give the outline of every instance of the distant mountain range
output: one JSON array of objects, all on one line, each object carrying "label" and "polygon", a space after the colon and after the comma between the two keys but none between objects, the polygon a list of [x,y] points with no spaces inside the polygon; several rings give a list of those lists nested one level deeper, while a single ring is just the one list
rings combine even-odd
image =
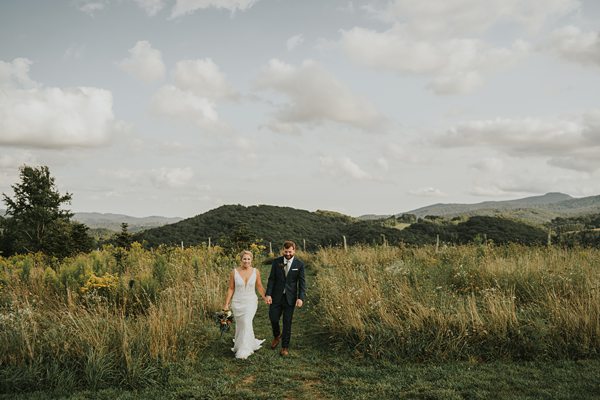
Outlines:
[{"label": "distant mountain range", "polygon": [[[543,224],[557,217],[571,217],[589,214],[600,213],[600,196],[592,196],[580,198],[575,198],[567,194],[554,192],[542,195],[504,201],[488,201],[471,204],[449,203],[439,203],[395,214],[381,215],[375,215],[371,214],[358,217],[357,220],[365,221],[389,218],[394,215],[399,217],[403,214],[413,214],[418,217],[433,216],[453,217],[458,216],[500,216],[527,221],[537,224]],[[177,217],[150,216],[146,217],[135,217],[119,214],[88,212],[75,213],[73,219],[86,225],[92,229],[106,229],[112,231],[119,231],[122,222],[127,223],[130,232],[138,232],[167,225],[175,224],[185,219]],[[326,214],[330,217],[353,219],[354,218],[334,212],[317,211],[316,214]],[[310,213],[303,210],[296,210],[302,213]],[[4,214],[5,210],[0,210],[0,216]],[[192,218],[198,218],[202,214]]]},{"label": "distant mountain range", "polygon": [[127,223],[129,232],[136,232],[161,226],[176,223],[182,220],[184,218],[174,217],[151,216],[145,217],[135,217],[119,214],[89,212],[83,212],[79,213],[75,213],[72,219],[79,222],[83,223],[92,229],[101,228],[119,232],[121,228],[121,223]]},{"label": "distant mountain range", "polygon": [[[89,212],[74,213],[72,219],[88,226],[92,230],[96,229],[112,231],[121,231],[121,223],[127,223],[129,232],[136,232],[152,228],[175,223],[184,219],[177,217],[150,216],[146,217],[136,217],[120,214],[107,213]],[[0,217],[5,215],[5,209],[0,209]]]},{"label": "distant mountain range", "polygon": [[[423,217],[428,215],[449,217],[482,215],[489,216],[503,216],[520,219],[536,223],[542,223],[547,222],[557,217],[570,217],[595,213],[600,213],[600,196],[592,196],[581,198],[574,198],[568,194],[552,192],[544,195],[504,201],[489,201],[472,204],[435,204],[398,214],[396,216],[404,214],[414,214],[418,217]],[[373,216],[367,216],[368,219],[373,219]]]}]

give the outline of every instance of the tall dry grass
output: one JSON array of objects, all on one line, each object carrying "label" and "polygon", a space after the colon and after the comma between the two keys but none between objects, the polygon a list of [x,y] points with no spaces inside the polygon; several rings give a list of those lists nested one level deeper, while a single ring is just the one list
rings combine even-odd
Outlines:
[{"label": "tall dry grass", "polygon": [[592,249],[533,248],[515,245],[497,247],[474,245],[444,248],[436,252],[434,247],[411,248],[389,247],[352,247],[346,252],[342,249],[323,249],[317,253],[315,263],[317,274],[315,285],[319,300],[315,310],[323,327],[337,344],[353,346],[358,353],[382,357],[415,359],[499,359],[570,358],[596,357],[600,355],[600,251]]},{"label": "tall dry grass", "polygon": [[109,248],[57,262],[35,255],[0,258],[0,390],[4,392],[25,389],[52,387],[83,387],[98,388],[114,385],[137,387],[166,380],[173,365],[195,361],[200,351],[214,339],[217,331],[211,313],[220,308],[226,288],[228,274],[235,261],[216,248],[197,247],[184,249],[167,247],[148,252],[135,244],[129,251]]}]

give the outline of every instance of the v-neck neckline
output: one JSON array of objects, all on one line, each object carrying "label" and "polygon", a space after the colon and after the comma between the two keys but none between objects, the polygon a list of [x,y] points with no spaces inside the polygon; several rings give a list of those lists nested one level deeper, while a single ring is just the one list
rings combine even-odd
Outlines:
[{"label": "v-neck neckline", "polygon": [[248,278],[248,280],[244,280],[244,279],[240,272],[236,269],[235,270],[238,274],[244,283],[244,287],[246,287],[251,277],[254,272],[254,268],[252,268],[253,270],[251,274]]}]

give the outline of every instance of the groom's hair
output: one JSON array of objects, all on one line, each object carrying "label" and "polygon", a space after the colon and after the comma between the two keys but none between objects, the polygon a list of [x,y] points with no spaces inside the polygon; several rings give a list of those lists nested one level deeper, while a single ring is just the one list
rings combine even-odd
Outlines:
[{"label": "groom's hair", "polygon": [[295,250],[296,249],[296,245],[293,241],[289,240],[286,240],[283,245],[284,250],[285,249],[292,248]]}]

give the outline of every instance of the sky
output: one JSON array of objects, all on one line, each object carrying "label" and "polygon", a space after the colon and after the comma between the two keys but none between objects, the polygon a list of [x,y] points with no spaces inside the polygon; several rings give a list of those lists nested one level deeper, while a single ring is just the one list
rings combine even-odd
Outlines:
[{"label": "sky", "polygon": [[75,212],[110,212],[142,217],[152,215],[190,217],[226,204],[285,206],[308,210],[331,210],[354,216],[369,214],[395,214],[436,203],[473,203],[561,192],[580,197],[600,194],[600,2],[593,0],[326,0],[1,0],[0,5],[0,191],[12,197],[20,166],[48,166],[59,190],[74,195],[69,208]]}]

